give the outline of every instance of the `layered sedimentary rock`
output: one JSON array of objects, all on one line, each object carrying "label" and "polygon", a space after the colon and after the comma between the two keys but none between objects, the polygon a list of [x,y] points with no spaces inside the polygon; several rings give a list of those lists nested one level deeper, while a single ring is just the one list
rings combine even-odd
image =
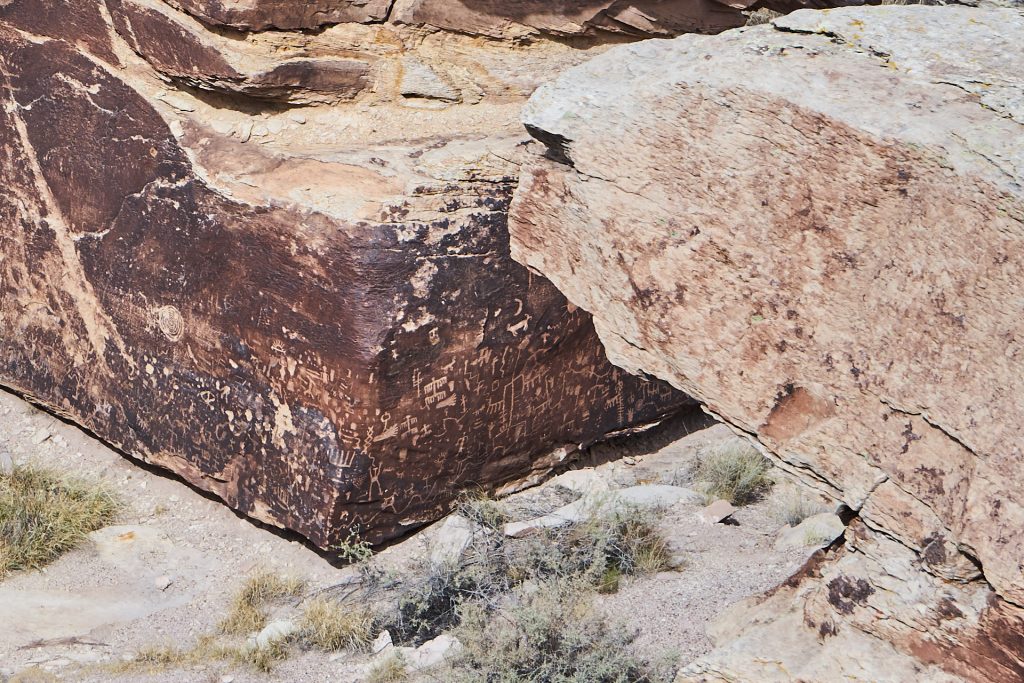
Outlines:
[{"label": "layered sedimentary rock", "polygon": [[[510,260],[506,222],[522,131],[515,118],[524,98],[550,70],[580,62],[588,54],[554,43],[513,49],[503,42],[474,47],[472,39],[355,22],[308,33],[228,34],[156,0],[12,0],[0,6],[0,379],[135,456],[173,470],[247,515],[299,532],[325,548],[357,531],[366,541],[382,541],[433,518],[466,486],[497,487],[542,473],[575,446],[657,418],[689,401],[664,383],[639,381],[607,363],[588,315],[572,306],[548,283]],[[234,3],[202,4],[212,18],[265,9],[283,26],[323,15],[339,21],[353,11],[379,13],[377,3]]]},{"label": "layered sedimentary rock", "polygon": [[238,31],[260,31],[270,29],[315,29],[334,24],[347,23],[412,25],[498,39],[527,39],[532,36],[545,35],[568,38],[601,34],[617,34],[640,37],[666,37],[685,32],[714,32],[742,25],[745,19],[740,11],[753,7],[768,7],[782,12],[802,7],[820,7],[841,4],[830,0],[563,0],[556,2],[547,0],[154,0],[166,3],[211,26]]},{"label": "layered sedimentary rock", "polygon": [[1024,272],[1024,17],[1019,11],[937,7],[887,7],[793,13],[770,26],[616,48],[539,89],[524,113],[525,124],[543,144],[523,174],[511,222],[514,257],[551,278],[572,302],[594,313],[598,331],[616,365],[668,380],[763,447],[781,466],[850,509],[857,518],[842,549],[723,628],[723,649],[691,668],[685,680],[946,680],[1013,681],[1024,678],[1024,643],[1019,638],[1024,600],[1024,452],[1024,298],[1020,285]]}]

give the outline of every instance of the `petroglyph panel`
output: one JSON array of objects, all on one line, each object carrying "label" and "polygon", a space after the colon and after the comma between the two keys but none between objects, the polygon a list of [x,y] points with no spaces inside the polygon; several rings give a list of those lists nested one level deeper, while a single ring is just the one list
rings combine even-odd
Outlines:
[{"label": "petroglyph panel", "polygon": [[[546,468],[552,451],[659,417],[689,400],[664,384],[631,377],[607,363],[588,314],[571,308],[551,284],[510,260],[505,215],[514,176],[461,172],[440,180],[401,184],[391,180],[400,164],[425,163],[449,138],[403,146],[400,158],[374,149],[368,167],[384,169],[369,190],[368,174],[334,177],[324,189],[367,198],[375,187],[398,188],[379,212],[330,212],[290,203],[283,189],[273,198],[240,197],[217,185],[216,152],[229,143],[198,123],[174,119],[145,95],[158,87],[137,74],[146,68],[100,19],[85,49],[53,36],[56,26],[19,22],[16,3],[0,10],[0,324],[0,381],[72,419],[135,457],[169,468],[248,515],[300,533],[327,548],[356,527],[370,541],[383,541],[437,516],[463,488],[473,485],[498,486]],[[270,163],[276,179],[287,178],[288,163],[233,137],[246,170]],[[124,72],[110,67],[115,53],[130,63]],[[197,144],[186,150],[184,140],[194,133]],[[305,170],[296,183],[315,182]]]}]

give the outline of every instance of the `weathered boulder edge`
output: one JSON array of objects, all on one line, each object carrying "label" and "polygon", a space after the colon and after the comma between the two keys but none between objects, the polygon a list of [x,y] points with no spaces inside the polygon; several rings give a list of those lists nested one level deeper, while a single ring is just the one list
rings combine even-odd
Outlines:
[{"label": "weathered boulder edge", "polygon": [[[795,599],[805,637],[781,648],[771,625],[691,670],[709,679],[790,680],[772,666],[785,666],[794,679],[829,680],[824,651],[815,647],[841,634],[827,649],[845,667],[872,680],[897,680],[924,665],[940,680],[1019,680],[1024,646],[1000,624],[1021,624],[1024,507],[1016,484],[1024,475],[1020,425],[1024,424],[1021,274],[1024,266],[1024,59],[1015,47],[1024,35],[1024,16],[1019,10],[910,6],[796,12],[767,26],[615,48],[537,90],[524,112],[524,124],[544,146],[524,170],[511,212],[512,257],[550,278],[572,302],[590,311],[611,359],[622,368],[668,380],[756,442],[784,468],[857,513],[845,548],[804,579],[766,599],[757,613],[766,625],[795,611],[781,606]],[[871,665],[854,661],[875,638],[887,642],[894,656]]]}]

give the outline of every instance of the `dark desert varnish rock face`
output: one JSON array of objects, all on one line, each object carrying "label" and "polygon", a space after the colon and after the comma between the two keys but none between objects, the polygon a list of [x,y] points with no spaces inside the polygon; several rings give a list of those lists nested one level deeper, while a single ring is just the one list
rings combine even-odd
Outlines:
[{"label": "dark desert varnish rock face", "polygon": [[507,37],[511,27],[563,37],[611,33],[641,37],[670,36],[685,32],[716,32],[743,25],[746,19],[740,11],[755,5],[788,12],[803,7],[830,7],[845,3],[826,0],[577,0],[165,0],[171,5],[211,25],[242,31],[260,31],[270,29],[315,29],[328,25],[349,22],[370,24],[393,21],[497,38]]},{"label": "dark desert varnish rock face", "polygon": [[224,26],[240,30],[255,31],[270,29],[312,29],[327,24],[347,22],[374,23],[386,19],[395,0],[167,0],[169,4],[185,11],[210,24]]},{"label": "dark desert varnish rock face", "polygon": [[[439,515],[462,488],[495,487],[547,469],[562,446],[589,442],[617,430],[656,419],[689,401],[664,383],[637,379],[608,364],[588,314],[569,306],[553,285],[510,260],[505,217],[514,177],[455,178],[439,186],[409,186],[407,199],[378,216],[345,218],[280,201],[241,201],[210,185],[188,151],[150,99],[114,67],[126,55],[136,71],[147,68],[116,35],[127,2],[111,1],[97,14],[90,3],[52,3],[36,13],[16,0],[0,10],[0,380],[137,457],[170,469],[247,515],[300,533],[322,548],[331,547],[355,528],[372,543],[386,540]],[[208,76],[234,78],[226,62],[204,55],[200,61]],[[406,154],[414,159],[446,142],[431,140]],[[61,40],[69,21],[78,21],[83,30]],[[183,39],[172,39],[162,52],[164,60]]]},{"label": "dark desert varnish rock face", "polygon": [[443,29],[500,37],[509,24],[516,23],[524,27],[559,35],[576,35],[598,31],[626,33],[640,36],[671,35],[682,30],[721,30],[742,24],[743,19],[737,8],[712,0],[640,0],[629,2],[618,0],[569,0],[558,2],[547,0],[420,0],[400,2],[389,0],[167,0],[171,4],[207,23],[245,31],[273,29],[311,29],[344,22],[377,23],[390,19],[427,25]]}]

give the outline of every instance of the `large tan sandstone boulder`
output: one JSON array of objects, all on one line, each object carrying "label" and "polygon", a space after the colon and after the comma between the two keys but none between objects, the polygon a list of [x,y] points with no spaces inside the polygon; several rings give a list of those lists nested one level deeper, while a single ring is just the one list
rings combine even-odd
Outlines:
[{"label": "large tan sandstone boulder", "polygon": [[[591,312],[612,360],[621,367],[670,381],[775,456],[781,466],[856,513],[845,549],[780,593],[752,619],[749,605],[723,643],[747,631],[748,639],[691,670],[694,680],[836,680],[837,671],[871,681],[944,680],[931,666],[940,666],[952,680],[1020,680],[1024,673],[1020,606],[1024,604],[1024,288],[1024,16],[1019,10],[952,7],[882,7],[794,13],[769,26],[620,47],[570,71],[535,94],[523,119],[543,147],[524,171],[511,223],[514,258],[551,278],[572,302]],[[903,664],[867,661],[872,646],[906,659]],[[790,629],[771,620],[795,609]],[[830,642],[827,659],[809,657]]]}]

